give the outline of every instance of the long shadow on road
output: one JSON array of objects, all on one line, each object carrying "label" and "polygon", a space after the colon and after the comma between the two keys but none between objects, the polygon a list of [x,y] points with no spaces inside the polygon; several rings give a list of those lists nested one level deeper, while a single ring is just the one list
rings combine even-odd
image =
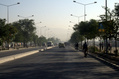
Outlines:
[{"label": "long shadow on road", "polygon": [[0,79],[105,79],[103,78],[109,79],[118,79],[119,77],[117,78],[117,76],[118,74],[114,72],[109,72],[108,70],[104,72],[103,73],[103,69],[102,72],[98,71],[95,70],[97,69],[101,69],[99,68],[104,66],[99,64],[100,63],[86,62],[63,62],[61,63],[43,63],[41,64],[37,63],[33,64],[35,63],[27,64],[22,64],[18,66],[13,66],[6,69],[3,68],[4,72],[0,73]]},{"label": "long shadow on road", "polygon": [[[49,50],[36,54],[33,56],[32,57],[39,57],[44,58],[42,61],[42,58],[40,62],[40,60],[38,60],[35,62],[25,63],[21,63],[17,65],[10,65],[7,67],[6,68],[4,64],[0,69],[0,79],[119,79],[119,77],[118,72],[108,67],[94,59],[90,57],[86,58],[83,57],[81,53],[79,56],[79,54],[73,51],[65,52],[68,50],[63,49],[56,51],[58,50],[54,50],[50,49]],[[19,60],[20,61],[23,59]],[[50,52],[51,51],[53,52]]]}]

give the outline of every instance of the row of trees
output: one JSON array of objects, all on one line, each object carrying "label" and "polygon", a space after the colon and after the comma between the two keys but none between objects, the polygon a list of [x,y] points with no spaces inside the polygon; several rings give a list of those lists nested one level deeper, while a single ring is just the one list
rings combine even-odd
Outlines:
[{"label": "row of trees", "polygon": [[79,42],[83,42],[81,41],[88,39],[86,40],[90,39],[94,39],[98,36],[99,36],[98,26],[98,22],[96,20],[92,19],[89,21],[83,22],[83,21],[78,24],[75,25],[73,29],[76,31],[72,34],[70,41],[71,42],[73,43],[77,42],[78,43]]},{"label": "row of trees", "polygon": [[[37,34],[36,36],[36,28],[34,22],[34,20],[24,19],[17,21],[12,23],[6,24],[6,20],[4,19],[0,19],[0,46],[4,44],[2,43],[7,43],[9,45],[10,42],[17,42],[15,43],[22,42],[24,46],[25,47],[26,47],[28,42],[32,42],[36,45],[34,46],[38,45],[42,45],[42,43],[49,41],[53,41],[55,43],[61,41],[57,38],[52,38],[54,37],[46,39],[47,38],[43,36],[39,37],[38,36]],[[8,47],[9,49],[9,46]]]},{"label": "row of trees", "polygon": [[119,4],[117,5],[115,5],[115,9],[111,11],[110,10],[109,8],[102,7],[106,10],[107,14],[100,15],[101,20],[98,20],[92,19],[89,21],[85,21],[85,22],[83,21],[78,24],[75,24],[73,29],[74,29],[75,32],[73,33],[71,37],[70,42],[74,43],[77,42],[81,42],[85,40],[85,42],[87,38],[87,40],[90,39],[96,39],[94,38],[99,37],[105,40],[113,38],[115,38],[116,41],[118,38],[118,36],[119,32],[118,34],[119,20]]}]

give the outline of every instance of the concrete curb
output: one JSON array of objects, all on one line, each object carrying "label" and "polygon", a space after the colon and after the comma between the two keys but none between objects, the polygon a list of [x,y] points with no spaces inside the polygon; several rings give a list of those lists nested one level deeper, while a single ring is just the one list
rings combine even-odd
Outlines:
[{"label": "concrete curb", "polygon": [[88,55],[93,57],[107,65],[109,65],[109,66],[117,71],[119,71],[119,65],[117,65],[106,60],[100,57],[96,56],[92,54],[87,53],[89,54]]},{"label": "concrete curb", "polygon": [[46,50],[49,49],[53,48],[54,46],[50,47],[47,47]]},{"label": "concrete curb", "polygon": [[30,55],[37,53],[38,53],[38,50],[34,50],[36,51],[32,51],[23,53],[18,54],[5,57],[0,58],[0,64],[10,61],[20,58]]},{"label": "concrete curb", "polygon": [[42,52],[49,49],[54,48],[52,47],[45,47],[44,49],[40,49],[39,52]]},{"label": "concrete curb", "polygon": [[53,48],[54,47],[48,47],[43,49],[31,51],[22,53],[9,56],[0,58],[0,64],[10,61],[24,57],[30,55],[37,53],[41,51],[42,51]]},{"label": "concrete curb", "polygon": [[21,50],[33,48],[40,48],[38,47],[30,47],[28,48],[21,48],[17,49],[11,48],[8,50],[1,50],[0,53],[2,52],[13,51]]}]

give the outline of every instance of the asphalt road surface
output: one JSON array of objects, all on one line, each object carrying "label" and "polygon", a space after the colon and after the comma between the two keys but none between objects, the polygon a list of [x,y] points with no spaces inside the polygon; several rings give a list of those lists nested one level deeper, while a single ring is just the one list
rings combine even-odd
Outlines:
[{"label": "asphalt road surface", "polygon": [[71,47],[61,48],[56,47],[42,52],[39,52],[35,54],[22,58],[12,61],[5,63],[0,65],[0,79],[119,79],[119,72],[117,71],[116,71],[108,66],[97,60],[96,59],[89,56],[86,58],[83,57],[83,53],[78,51],[76,51],[72,48]]}]

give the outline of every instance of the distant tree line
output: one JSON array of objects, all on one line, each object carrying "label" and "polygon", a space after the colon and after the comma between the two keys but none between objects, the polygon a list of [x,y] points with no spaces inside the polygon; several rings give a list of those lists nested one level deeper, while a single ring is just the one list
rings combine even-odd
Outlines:
[{"label": "distant tree line", "polygon": [[[55,42],[53,43],[60,42],[60,39],[52,37],[47,39],[45,38],[47,37],[42,36],[38,37],[38,35],[36,33],[36,29],[35,25],[34,20],[30,19],[32,20],[27,19],[23,19],[12,23],[6,24],[6,20],[4,19],[0,19],[0,46],[3,46],[3,43],[7,43],[9,45],[10,42],[17,42],[15,43],[20,42],[22,42],[25,48],[26,46],[27,48],[27,44],[28,42],[32,42],[36,45],[34,46],[40,45],[38,46],[42,45],[42,43],[49,41],[49,40]],[[9,46],[8,47],[9,49]]]}]

